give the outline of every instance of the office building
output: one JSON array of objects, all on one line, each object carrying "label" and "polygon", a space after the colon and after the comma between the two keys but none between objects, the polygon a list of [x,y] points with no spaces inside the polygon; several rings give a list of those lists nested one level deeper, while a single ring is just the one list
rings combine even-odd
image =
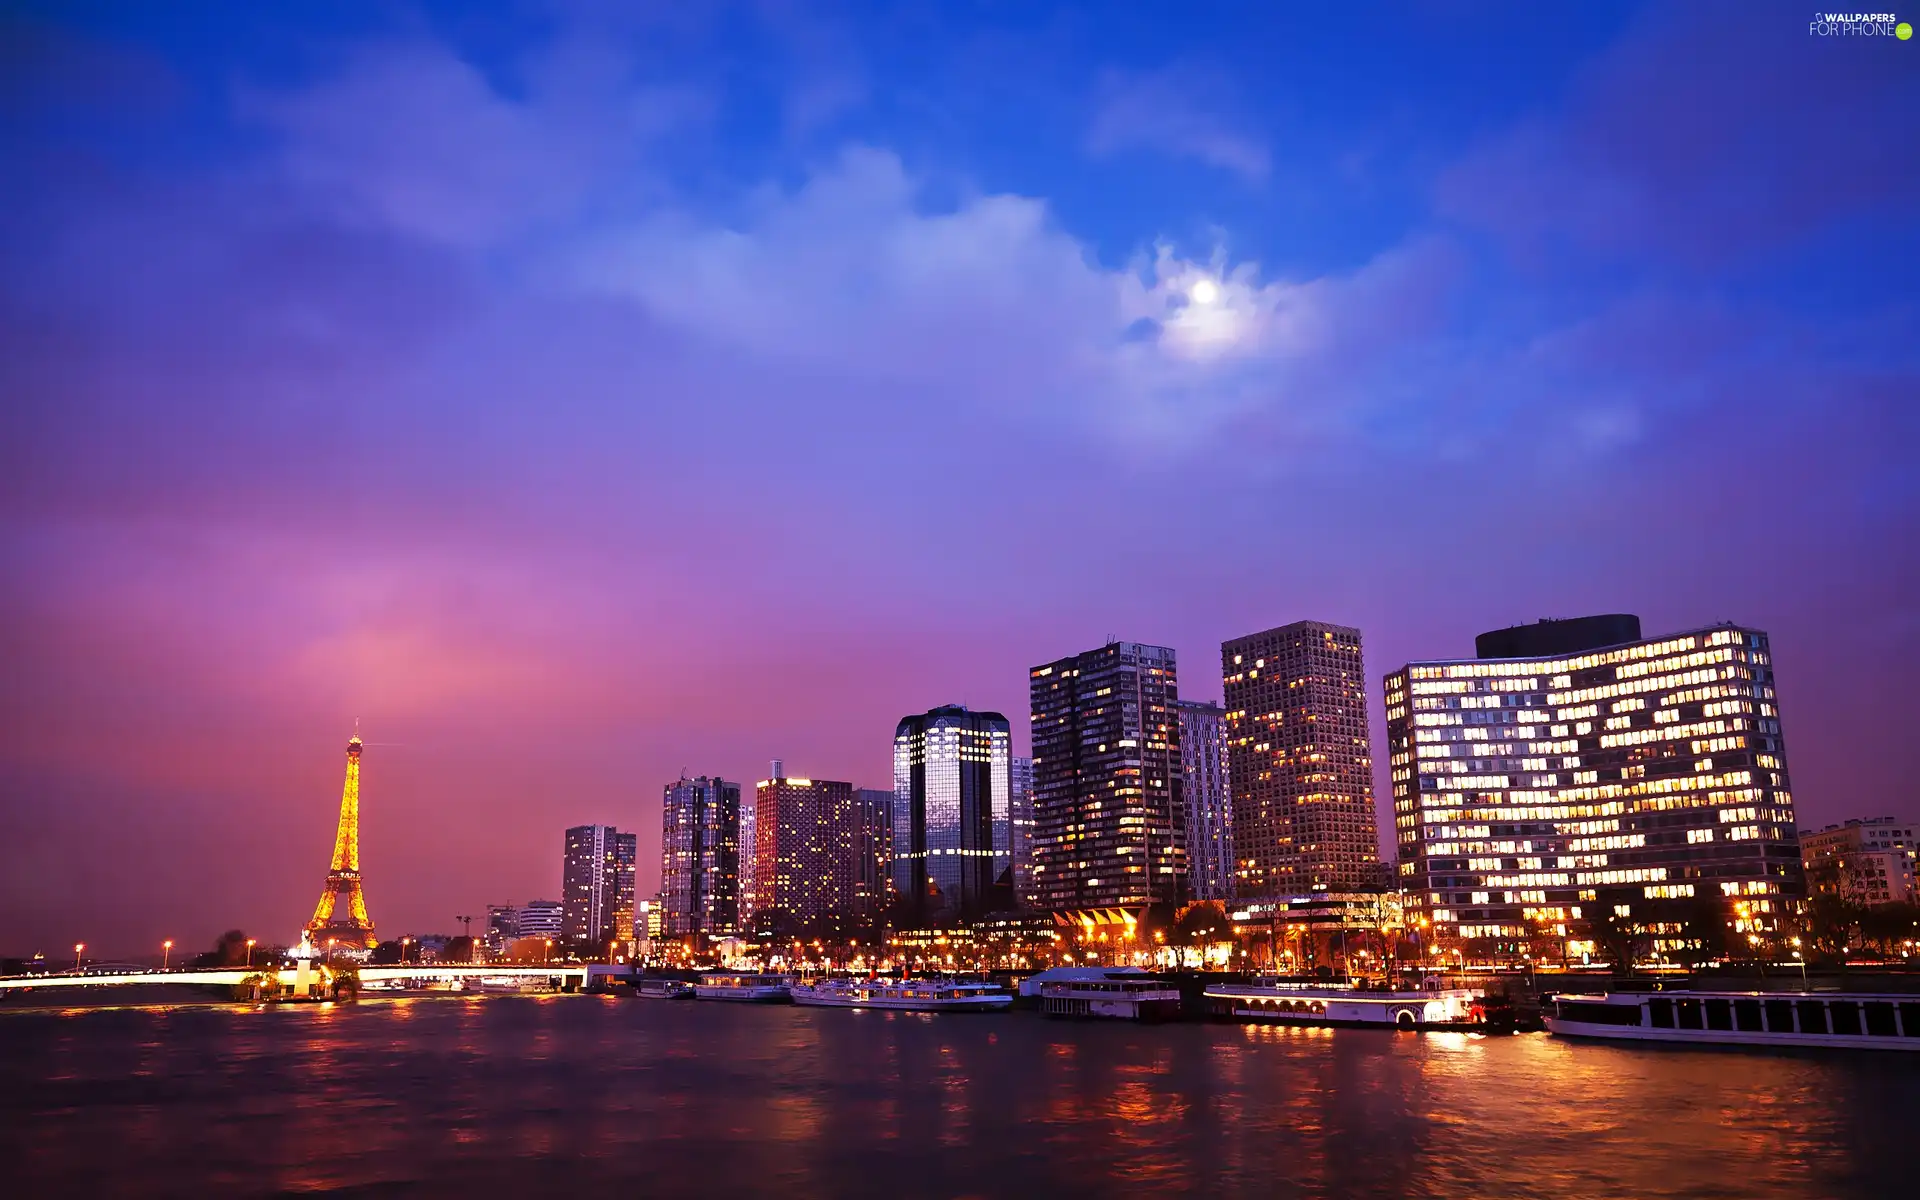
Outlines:
[{"label": "office building", "polygon": [[1235,896],[1236,868],[1233,844],[1231,795],[1228,784],[1228,750],[1223,707],[1202,701],[1182,700],[1175,702],[1187,818],[1186,840],[1190,899],[1197,900],[1223,900]]},{"label": "office building", "polygon": [[705,775],[695,778],[683,778],[665,786],[663,798],[661,892],[663,900],[662,927],[665,937],[677,938],[695,935],[724,936],[734,932],[738,924],[739,904],[741,785]]},{"label": "office building", "polygon": [[855,817],[851,783],[782,776],[757,783],[755,804],[756,870],[754,929],[780,935],[838,936],[854,926],[854,853]]},{"label": "office building", "polygon": [[1238,894],[1244,896],[1302,895],[1315,892],[1354,893],[1377,883],[1379,854],[1360,630],[1318,621],[1299,621],[1221,644]]},{"label": "office building", "polygon": [[564,911],[561,932],[565,939],[599,944],[632,938],[637,838],[635,834],[621,834],[611,825],[580,825],[565,832],[562,882]]},{"label": "office building", "polygon": [[515,937],[520,938],[537,937],[557,940],[563,936],[564,916],[564,906],[561,901],[547,900],[532,900],[515,909]]},{"label": "office building", "polygon": [[1175,653],[1169,648],[1116,642],[1030,669],[1033,752],[1034,892],[1039,908],[1054,911],[1181,902],[1186,897],[1185,811],[1174,705],[1178,698]]},{"label": "office building", "polygon": [[[742,792],[739,820],[739,844],[737,919],[736,925],[738,932],[747,933],[752,931],[754,916],[759,910],[756,888],[758,875],[757,792]],[[775,760],[776,775],[781,765]]]},{"label": "office building", "polygon": [[1007,847],[1010,725],[1004,714],[972,711],[962,706],[945,706],[898,721],[894,739],[893,888],[900,898],[900,919],[908,925],[922,925],[946,913],[969,917],[987,911],[991,889],[1008,861]]},{"label": "office building", "polygon": [[1010,868],[1016,903],[1020,908],[1034,908],[1038,906],[1033,884],[1033,764],[1030,756],[1009,756],[1009,842]]},{"label": "office building", "polygon": [[1873,819],[1853,819],[1815,831],[1800,830],[1802,858],[1810,893],[1838,894],[1853,904],[1868,906],[1916,901],[1915,824],[1881,816]]},{"label": "office building", "polygon": [[1767,636],[1730,624],[1643,640],[1636,617],[1617,615],[1501,630],[1478,639],[1479,658],[1412,662],[1384,679],[1401,882],[1438,935],[1513,945],[1539,932],[1589,934],[1601,904],[1656,932],[1683,927],[1691,905],[1708,896],[1735,900],[1736,930],[1755,936],[1776,932],[1787,899],[1804,894],[1804,881]]},{"label": "office building", "polygon": [[862,929],[873,929],[885,921],[893,896],[891,869],[895,793],[888,790],[861,788],[854,791],[853,880],[855,925]]}]

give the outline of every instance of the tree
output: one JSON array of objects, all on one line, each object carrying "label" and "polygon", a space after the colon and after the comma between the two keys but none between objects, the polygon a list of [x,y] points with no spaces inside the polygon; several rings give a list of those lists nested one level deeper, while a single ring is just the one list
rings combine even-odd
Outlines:
[{"label": "tree", "polygon": [[196,958],[193,964],[195,968],[204,969],[247,965],[249,957],[249,943],[243,930],[231,929],[220,935],[211,951]]},{"label": "tree", "polygon": [[1223,904],[1217,901],[1207,901],[1191,905],[1181,911],[1168,936],[1168,942],[1181,950],[1183,966],[1185,961],[1185,948],[1202,946],[1232,939],[1233,927]]},{"label": "tree", "polygon": [[466,963],[474,960],[475,940],[465,934],[450,938],[441,956],[441,961],[453,963]]},{"label": "tree", "polygon": [[1701,894],[1686,902],[1682,909],[1683,938],[1680,953],[1690,967],[1728,958],[1731,941],[1727,902],[1721,897]]},{"label": "tree", "polygon": [[1886,958],[1898,957],[1903,942],[1914,937],[1920,926],[1920,905],[1905,903],[1892,903],[1865,909],[1858,914],[1859,930],[1862,942],[1875,948]]},{"label": "tree", "polygon": [[1823,892],[1814,895],[1809,903],[1808,924],[1810,948],[1816,956],[1836,960],[1849,948],[1861,921],[1861,908],[1837,893]]},{"label": "tree", "polygon": [[1596,901],[1588,908],[1587,918],[1591,935],[1601,956],[1610,964],[1616,976],[1630,974],[1644,945],[1644,937],[1632,914],[1633,891],[1625,889],[1603,889],[1597,893]]}]

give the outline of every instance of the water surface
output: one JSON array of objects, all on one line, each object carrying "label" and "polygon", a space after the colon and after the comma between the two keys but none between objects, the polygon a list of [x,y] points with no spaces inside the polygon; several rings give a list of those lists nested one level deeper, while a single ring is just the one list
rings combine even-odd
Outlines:
[{"label": "water surface", "polygon": [[934,1016],[583,996],[381,999],[339,1006],[0,1009],[0,1170],[12,1195],[262,1194],[343,1189],[397,1195],[590,1194],[652,1196],[1056,1196],[1196,1193],[1222,1196],[1885,1197],[1908,1192],[1920,1112],[1920,1055],[1700,1051],[1570,1044],[1539,1035],[1500,1038],[1204,1025],[1062,1024],[1024,1013]]}]

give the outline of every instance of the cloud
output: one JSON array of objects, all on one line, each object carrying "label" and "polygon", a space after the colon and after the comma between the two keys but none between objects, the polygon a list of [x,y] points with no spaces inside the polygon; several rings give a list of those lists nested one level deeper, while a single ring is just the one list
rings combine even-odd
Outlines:
[{"label": "cloud", "polygon": [[1234,128],[1220,112],[1225,106],[1217,78],[1193,66],[1176,66],[1149,74],[1110,73],[1100,85],[1098,107],[1086,137],[1086,150],[1099,158],[1131,151],[1146,151],[1197,161],[1238,175],[1250,182],[1262,182],[1272,166],[1267,146],[1257,137]]},{"label": "cloud", "polygon": [[630,298],[652,318],[719,347],[799,363],[871,386],[896,382],[1009,417],[1066,420],[1116,441],[1195,447],[1238,414],[1260,406],[1295,407],[1309,424],[1337,423],[1347,392],[1293,393],[1289,379],[1333,367],[1338,356],[1380,351],[1388,337],[1415,334],[1429,327],[1455,262],[1439,243],[1403,247],[1349,274],[1298,281],[1264,279],[1255,263],[1188,259],[1168,245],[1123,268],[1103,268],[1084,245],[1056,225],[1044,201],[1012,195],[974,195],[947,209],[930,208],[895,155],[856,146],[792,191],[764,189],[738,227],[719,226],[688,212],[663,213],[582,253],[577,273],[584,286]]},{"label": "cloud", "polygon": [[342,219],[381,225],[458,247],[487,245],[535,224],[559,222],[575,214],[588,191],[634,167],[641,151],[670,133],[705,120],[705,99],[689,89],[669,85],[629,88],[618,55],[574,41],[561,42],[529,66],[530,91],[520,99],[504,93],[475,66],[435,41],[372,44],[356,52],[337,74],[308,89],[279,94],[254,88],[243,94],[243,114],[280,135],[282,161],[289,183]]}]

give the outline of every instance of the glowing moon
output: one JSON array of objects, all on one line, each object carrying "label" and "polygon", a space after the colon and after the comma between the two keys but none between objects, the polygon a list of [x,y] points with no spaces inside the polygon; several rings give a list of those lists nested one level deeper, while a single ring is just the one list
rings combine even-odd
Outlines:
[{"label": "glowing moon", "polygon": [[1214,303],[1219,297],[1219,288],[1211,279],[1201,279],[1193,284],[1189,290],[1189,296],[1194,303],[1204,305]]}]

